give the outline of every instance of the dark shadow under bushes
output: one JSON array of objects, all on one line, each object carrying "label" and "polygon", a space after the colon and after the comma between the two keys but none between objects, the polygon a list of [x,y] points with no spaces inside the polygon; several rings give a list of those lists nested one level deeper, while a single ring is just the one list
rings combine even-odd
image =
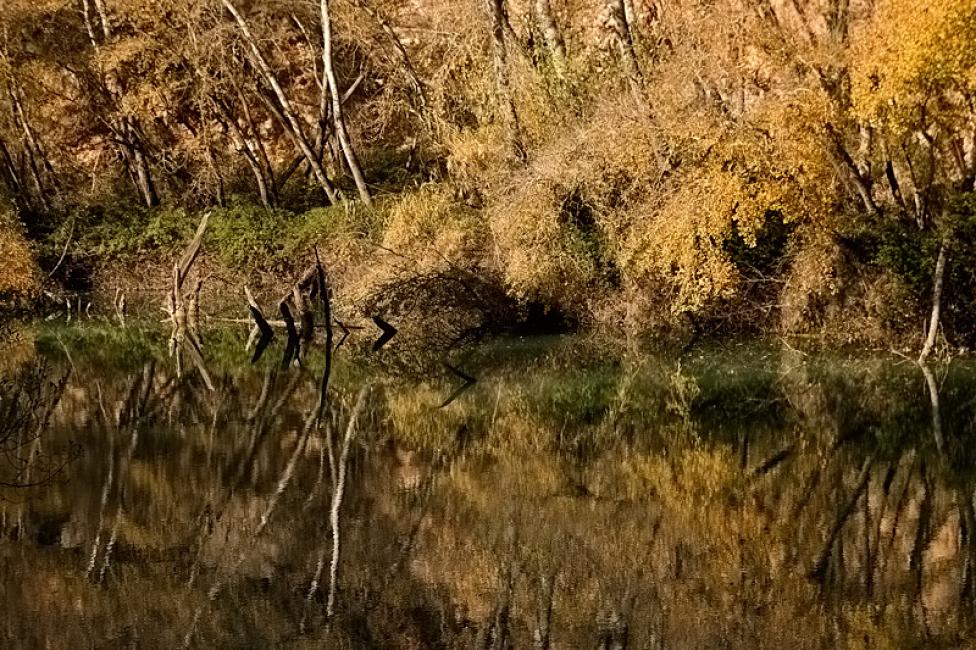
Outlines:
[{"label": "dark shadow under bushes", "polygon": [[499,278],[458,268],[448,269],[401,275],[375,287],[370,296],[360,307],[364,313],[377,314],[397,323],[401,333],[400,345],[414,345],[419,347],[448,349],[492,335],[505,332],[546,331],[565,331],[566,319],[560,313],[548,312],[536,305],[521,305],[506,293]]}]

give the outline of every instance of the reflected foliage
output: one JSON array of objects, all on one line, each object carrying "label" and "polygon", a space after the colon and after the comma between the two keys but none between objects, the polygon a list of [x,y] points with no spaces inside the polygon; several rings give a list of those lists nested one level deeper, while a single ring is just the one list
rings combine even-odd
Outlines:
[{"label": "reflected foliage", "polygon": [[281,367],[275,350],[253,366],[243,350],[246,330],[207,331],[205,352],[214,390],[194,371],[177,376],[161,333],[132,327],[119,331],[48,326],[1,367],[5,483],[30,482],[56,466],[41,459],[73,459],[55,478],[33,488],[5,488],[0,506],[0,551],[6,569],[0,577],[0,638],[4,647],[198,647],[517,648],[885,647],[965,645],[976,638],[976,520],[972,446],[976,365],[964,360],[931,369],[931,378],[897,357],[844,357],[753,345],[696,350],[677,356],[614,354],[578,340],[499,341],[473,350],[453,365],[474,381],[456,398],[460,374],[406,375],[349,353],[336,357],[327,403],[321,394],[322,341],[313,341],[302,366]]}]

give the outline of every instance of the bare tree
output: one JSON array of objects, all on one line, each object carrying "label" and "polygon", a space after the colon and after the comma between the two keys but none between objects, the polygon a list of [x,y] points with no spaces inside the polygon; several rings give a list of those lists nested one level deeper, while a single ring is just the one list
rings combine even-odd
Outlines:
[{"label": "bare tree", "polygon": [[280,108],[283,124],[298,147],[329,200],[333,204],[338,202],[338,195],[327,175],[320,159],[316,156],[308,139],[303,130],[297,114],[270,65],[261,50],[247,23],[235,5],[229,0],[222,0],[223,5],[232,15],[252,55],[252,59],[266,84],[271,88]]},{"label": "bare tree", "polygon": [[332,31],[328,0],[320,0],[321,23],[323,39],[322,57],[325,79],[331,96],[332,114],[335,130],[346,161],[354,180],[360,197],[366,205],[372,206],[372,199],[364,179],[360,164],[353,148],[345,123],[342,110],[342,103],[338,87],[338,83],[334,68],[332,52]]}]

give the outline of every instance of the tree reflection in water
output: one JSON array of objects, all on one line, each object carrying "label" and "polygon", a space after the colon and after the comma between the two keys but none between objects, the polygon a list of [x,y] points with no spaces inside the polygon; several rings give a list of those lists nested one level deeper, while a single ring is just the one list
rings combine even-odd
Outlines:
[{"label": "tree reflection in water", "polygon": [[789,349],[737,347],[671,357],[616,355],[570,340],[522,345],[500,343],[474,351],[464,368],[479,380],[445,408],[438,408],[458,386],[452,373],[415,378],[350,352],[337,361],[320,419],[322,359],[305,358],[304,367],[281,368],[274,355],[255,367],[242,354],[243,333],[208,332],[207,362],[212,392],[196,372],[178,378],[166,355],[164,337],[138,329],[61,328],[36,331],[35,340],[3,359],[0,404],[4,484],[0,530],[2,559],[0,636],[4,647],[342,647],[613,648],[957,646],[972,641],[976,610],[976,532],[972,440],[976,418],[976,365],[966,361],[924,368],[885,357],[806,356]]}]

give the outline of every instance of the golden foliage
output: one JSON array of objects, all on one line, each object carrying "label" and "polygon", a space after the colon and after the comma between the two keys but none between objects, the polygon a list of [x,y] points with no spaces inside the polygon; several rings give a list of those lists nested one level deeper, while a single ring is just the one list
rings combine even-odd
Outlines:
[{"label": "golden foliage", "polygon": [[976,92],[976,52],[971,45],[976,39],[976,3],[972,0],[950,0],[918,3],[907,0],[886,0],[880,3],[872,19],[859,31],[853,53],[852,95],[856,114],[863,119],[887,119],[903,127],[919,122],[920,112],[935,116],[951,107],[944,104],[931,106],[947,93],[962,101]]},{"label": "golden foliage", "polygon": [[31,248],[24,236],[20,225],[10,213],[0,212],[0,259],[4,260],[0,273],[0,308],[22,305],[36,297],[39,291],[40,281],[38,270]]},{"label": "golden foliage", "polygon": [[383,246],[414,258],[424,265],[440,266],[446,262],[456,260],[462,263],[476,261],[484,247],[487,233],[480,215],[475,211],[457,203],[449,186],[429,184],[400,197],[392,208],[383,233]]}]

